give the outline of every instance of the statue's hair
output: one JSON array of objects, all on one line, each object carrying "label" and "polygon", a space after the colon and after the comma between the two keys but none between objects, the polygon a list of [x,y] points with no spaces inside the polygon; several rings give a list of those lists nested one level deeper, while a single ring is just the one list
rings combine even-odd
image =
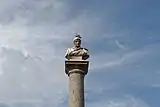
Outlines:
[{"label": "statue's hair", "polygon": [[78,39],[81,40],[82,37],[78,34],[76,34],[73,40],[74,41]]},{"label": "statue's hair", "polygon": [[75,37],[82,38],[79,34],[76,34]]}]

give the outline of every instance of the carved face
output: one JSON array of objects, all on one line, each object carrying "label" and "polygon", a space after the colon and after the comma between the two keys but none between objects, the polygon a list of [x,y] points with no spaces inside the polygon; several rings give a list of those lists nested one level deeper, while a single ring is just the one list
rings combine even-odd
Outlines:
[{"label": "carved face", "polygon": [[74,42],[75,47],[80,47],[81,43],[81,40],[80,39],[76,39]]}]

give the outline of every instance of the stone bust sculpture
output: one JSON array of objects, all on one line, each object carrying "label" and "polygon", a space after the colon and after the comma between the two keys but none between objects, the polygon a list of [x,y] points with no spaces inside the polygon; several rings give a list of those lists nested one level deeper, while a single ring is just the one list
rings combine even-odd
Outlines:
[{"label": "stone bust sculpture", "polygon": [[81,58],[81,60],[87,60],[89,58],[88,49],[84,48],[81,47],[81,36],[79,35],[75,35],[74,40],[73,38],[74,47],[70,48],[68,48],[66,53],[65,58],[69,60],[72,59],[77,58]]}]

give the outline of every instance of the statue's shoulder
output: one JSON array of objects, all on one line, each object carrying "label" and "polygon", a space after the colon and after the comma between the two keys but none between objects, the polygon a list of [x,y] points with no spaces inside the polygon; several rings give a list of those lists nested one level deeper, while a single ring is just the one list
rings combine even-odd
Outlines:
[{"label": "statue's shoulder", "polygon": [[86,48],[82,48],[87,51],[89,50]]},{"label": "statue's shoulder", "polygon": [[72,48],[68,48],[67,51],[69,52],[75,50]]},{"label": "statue's shoulder", "polygon": [[86,54],[87,53],[89,52],[87,48],[83,48],[83,50]]}]

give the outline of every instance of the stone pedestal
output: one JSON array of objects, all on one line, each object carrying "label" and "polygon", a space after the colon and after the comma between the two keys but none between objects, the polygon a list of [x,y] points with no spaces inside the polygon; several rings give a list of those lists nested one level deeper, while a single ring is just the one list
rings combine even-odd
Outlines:
[{"label": "stone pedestal", "polygon": [[77,60],[78,61],[74,60],[68,60],[66,61],[65,62],[65,71],[66,73],[69,77],[69,107],[85,107],[84,89],[84,78],[88,71],[88,69],[89,61]]}]

